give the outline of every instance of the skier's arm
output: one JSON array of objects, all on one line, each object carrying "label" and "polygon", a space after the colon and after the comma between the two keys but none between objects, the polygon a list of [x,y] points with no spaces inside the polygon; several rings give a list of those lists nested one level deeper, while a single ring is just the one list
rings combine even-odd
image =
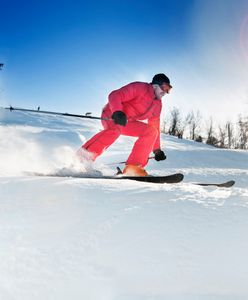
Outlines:
[{"label": "skier's arm", "polygon": [[155,105],[153,112],[153,116],[148,119],[148,125],[155,127],[158,133],[157,138],[155,142],[153,147],[153,151],[155,150],[159,150],[160,148],[160,117],[162,109],[162,103],[160,99],[160,101],[156,100]]},{"label": "skier's arm", "polygon": [[113,113],[116,111],[123,111],[123,103],[131,100],[137,96],[139,92],[138,87],[136,83],[131,83],[121,88],[110,93],[109,97],[108,98],[109,105],[112,112]]},{"label": "skier's arm", "polygon": [[153,147],[153,151],[156,150],[160,149],[160,117],[154,118],[156,117],[148,119],[148,125],[152,126],[157,129],[158,133],[158,135]]},{"label": "skier's arm", "polygon": [[148,124],[149,124],[155,127],[158,131],[158,135],[153,147],[153,153],[155,154],[154,159],[157,161],[164,160],[166,159],[166,155],[165,155],[164,151],[161,150],[160,145],[160,118],[156,118],[148,120]]},{"label": "skier's arm", "polygon": [[166,160],[166,156],[165,153],[161,150],[160,143],[160,118],[153,118],[149,120],[148,119],[148,124],[155,127],[158,131],[158,135],[153,147],[153,152],[155,155],[154,157],[156,161]]}]

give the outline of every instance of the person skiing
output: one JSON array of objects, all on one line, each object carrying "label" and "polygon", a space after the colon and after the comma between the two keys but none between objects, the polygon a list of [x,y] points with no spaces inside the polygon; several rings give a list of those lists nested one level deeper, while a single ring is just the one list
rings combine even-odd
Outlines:
[{"label": "person skiing", "polygon": [[[155,155],[155,161],[165,160],[166,156],[160,147],[160,116],[162,107],[162,103],[161,99],[165,94],[169,93],[172,87],[169,78],[164,74],[161,73],[154,76],[151,83],[141,82],[133,82],[111,92],[108,98],[108,102],[104,107],[102,113],[102,123],[104,130],[96,134],[79,149],[78,154],[81,158],[86,157],[94,161],[101,154],[121,135],[137,137],[137,139],[128,158],[124,169],[123,174],[127,176],[147,176],[148,174],[144,167],[148,164],[149,155],[152,151]],[[142,121],[147,120],[147,123]]]}]

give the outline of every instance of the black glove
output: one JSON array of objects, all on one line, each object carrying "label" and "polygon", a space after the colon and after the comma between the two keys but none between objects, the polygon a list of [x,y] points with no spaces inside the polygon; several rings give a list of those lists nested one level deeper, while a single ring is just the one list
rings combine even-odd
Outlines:
[{"label": "black glove", "polygon": [[154,157],[156,161],[165,160],[166,159],[166,155],[165,154],[162,150],[158,149],[156,150],[153,151],[153,152],[155,155],[155,157]]},{"label": "black glove", "polygon": [[118,125],[125,126],[127,123],[127,118],[125,113],[121,111],[115,111],[112,115],[112,119],[113,119],[115,124],[120,124]]}]

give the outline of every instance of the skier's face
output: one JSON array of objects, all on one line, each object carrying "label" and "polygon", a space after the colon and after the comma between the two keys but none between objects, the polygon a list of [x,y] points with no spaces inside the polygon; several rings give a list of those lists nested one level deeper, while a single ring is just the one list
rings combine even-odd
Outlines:
[{"label": "skier's face", "polygon": [[169,91],[171,88],[170,86],[166,84],[168,86],[166,87],[165,88],[165,84],[161,85],[155,84],[153,84],[154,92],[156,96],[157,99],[161,99],[166,93],[169,93]]},{"label": "skier's face", "polygon": [[156,84],[153,85],[155,95],[157,99],[161,99],[165,94],[165,92],[161,89],[160,85]]}]

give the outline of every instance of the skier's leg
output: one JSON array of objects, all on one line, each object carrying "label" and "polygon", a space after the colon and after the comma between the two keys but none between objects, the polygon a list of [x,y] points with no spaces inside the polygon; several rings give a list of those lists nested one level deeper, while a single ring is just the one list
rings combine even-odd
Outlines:
[{"label": "skier's leg", "polygon": [[143,167],[147,164],[149,155],[153,149],[153,146],[155,142],[158,135],[158,130],[154,127],[142,122],[136,121],[135,122],[131,122],[126,125],[125,127],[121,128],[121,134],[129,136],[138,137],[138,138],[134,145],[131,153],[126,163],[128,165],[135,165]]},{"label": "skier's leg", "polygon": [[82,151],[86,151],[88,152],[91,159],[94,160],[106,150],[119,136],[120,132],[117,127],[112,129],[105,129],[95,135],[83,145],[82,146]]},{"label": "skier's leg", "polygon": [[103,110],[102,114],[102,118],[109,118],[109,120],[102,120],[102,124],[104,128],[105,129],[95,135],[89,140],[79,149],[77,153],[79,158],[83,158],[83,157],[90,160],[94,160],[100,155],[120,136],[121,132],[120,128],[121,126],[114,124],[114,123],[110,116],[111,112]]}]

